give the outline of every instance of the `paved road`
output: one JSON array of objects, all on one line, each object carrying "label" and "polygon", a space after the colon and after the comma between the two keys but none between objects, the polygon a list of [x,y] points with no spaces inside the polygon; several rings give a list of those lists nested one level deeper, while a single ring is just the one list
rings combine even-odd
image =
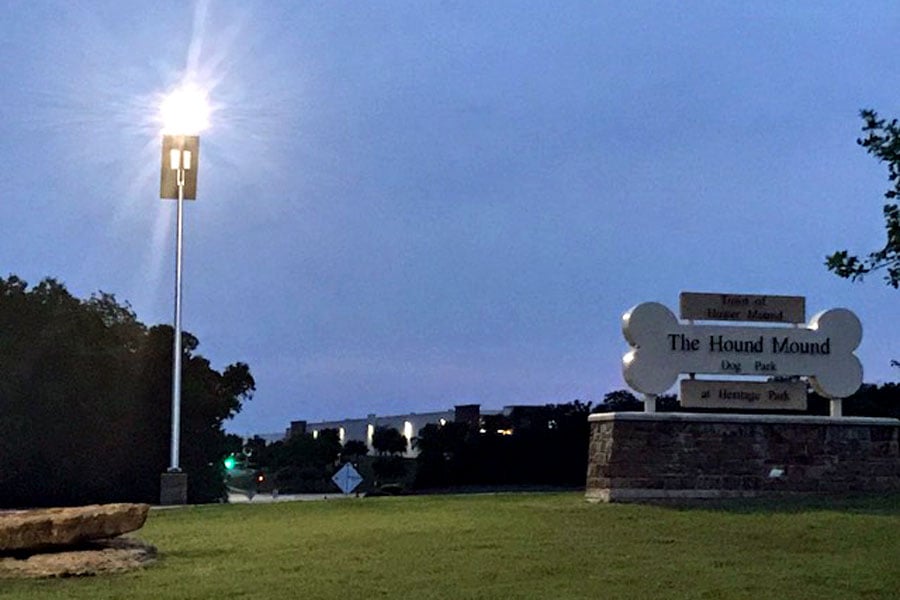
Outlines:
[{"label": "paved road", "polygon": [[258,494],[253,496],[252,500],[245,494],[237,492],[228,492],[228,503],[251,503],[255,504],[262,503],[305,501],[340,500],[348,498],[354,498],[355,495],[346,495],[338,493],[330,494],[279,494],[273,497],[272,494],[266,493]]}]

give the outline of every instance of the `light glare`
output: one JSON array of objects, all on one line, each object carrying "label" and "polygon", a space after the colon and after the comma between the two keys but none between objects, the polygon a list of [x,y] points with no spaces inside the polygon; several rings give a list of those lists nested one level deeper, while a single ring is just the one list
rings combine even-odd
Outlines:
[{"label": "light glare", "polygon": [[186,85],[173,91],[163,99],[160,108],[160,117],[163,127],[163,133],[173,135],[197,135],[209,126],[210,109],[206,92],[194,85]]}]

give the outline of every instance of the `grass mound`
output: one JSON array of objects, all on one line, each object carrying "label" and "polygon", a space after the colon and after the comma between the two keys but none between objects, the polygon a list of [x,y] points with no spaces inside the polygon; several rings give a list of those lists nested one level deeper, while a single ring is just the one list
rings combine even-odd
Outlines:
[{"label": "grass mound", "polygon": [[587,504],[580,493],[460,496],[395,497],[257,505],[209,506],[153,511],[140,537],[160,548],[158,564],[143,571],[103,578],[3,582],[0,598],[132,598],[359,598],[412,596],[419,598],[780,598],[803,599],[896,598],[900,584],[896,558],[900,553],[900,496],[786,502],[742,501],[673,506]]}]

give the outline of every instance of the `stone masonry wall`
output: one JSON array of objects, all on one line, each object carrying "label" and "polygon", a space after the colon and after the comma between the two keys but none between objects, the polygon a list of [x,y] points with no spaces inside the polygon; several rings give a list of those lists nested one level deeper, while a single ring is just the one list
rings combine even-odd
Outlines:
[{"label": "stone masonry wall", "polygon": [[900,421],[892,419],[693,414],[677,413],[609,413],[590,415],[591,432],[586,497],[593,501],[749,496],[765,493],[809,493],[900,490]]}]

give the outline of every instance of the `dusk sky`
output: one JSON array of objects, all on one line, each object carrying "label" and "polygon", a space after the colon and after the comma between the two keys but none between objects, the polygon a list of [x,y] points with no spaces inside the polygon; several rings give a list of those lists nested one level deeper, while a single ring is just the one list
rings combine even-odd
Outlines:
[{"label": "dusk sky", "polygon": [[824,258],[837,249],[866,254],[884,244],[883,194],[888,185],[886,168],[857,146],[861,107],[900,118],[900,4],[893,2],[356,2],[118,1],[82,3],[5,0],[0,28],[1,270],[35,284],[46,275],[60,279],[79,298],[101,290],[129,303],[145,324],[172,323],[175,202],[159,200],[160,98],[187,77],[208,89],[213,108],[210,128],[201,135],[198,199],[185,207],[184,328],[200,338],[200,350],[219,370],[235,360],[249,363],[258,391],[228,428],[243,434],[283,431],[290,422],[443,410],[464,402],[485,407],[601,400],[607,392],[623,388],[621,314],[637,303],[654,300],[677,310],[679,291],[805,295],[808,317],[823,309],[846,306],[860,316],[865,332],[859,351],[867,382],[897,381],[890,359],[900,359],[900,294],[875,275],[856,285],[826,272]]}]

